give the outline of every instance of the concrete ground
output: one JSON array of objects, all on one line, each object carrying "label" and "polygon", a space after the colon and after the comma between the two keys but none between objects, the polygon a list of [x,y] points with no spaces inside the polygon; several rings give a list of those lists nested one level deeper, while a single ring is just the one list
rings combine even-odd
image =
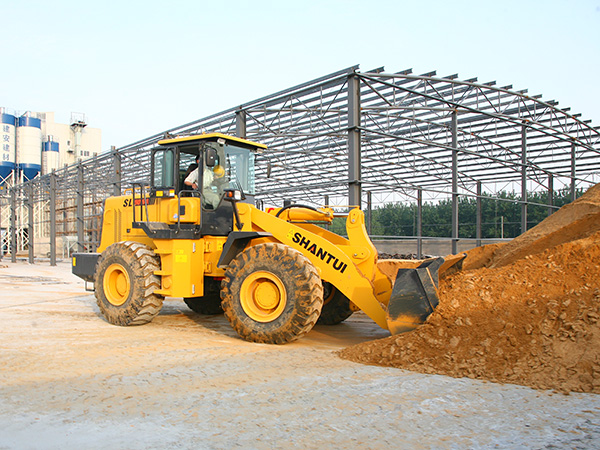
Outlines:
[{"label": "concrete ground", "polygon": [[240,340],[222,315],[207,317],[192,313],[181,300],[167,300],[161,314],[149,325],[125,328],[110,325],[100,316],[93,294],[85,292],[83,282],[71,275],[68,262],[57,265],[0,262],[0,449],[162,449],[166,448],[199,449],[321,449],[325,448],[348,449],[587,449],[600,448],[600,396],[592,394],[560,394],[513,385],[505,385],[361,365],[338,359],[336,351],[351,344],[388,335],[360,313],[343,324],[334,327],[318,326],[301,341],[282,346],[255,344]]}]

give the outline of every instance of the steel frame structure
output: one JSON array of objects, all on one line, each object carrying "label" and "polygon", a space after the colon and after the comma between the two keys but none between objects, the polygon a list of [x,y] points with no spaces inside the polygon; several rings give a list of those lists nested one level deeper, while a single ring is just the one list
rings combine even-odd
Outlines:
[{"label": "steel frame structure", "polygon": [[[573,199],[577,188],[585,189],[598,181],[600,170],[600,129],[567,108],[559,108],[557,101],[543,101],[540,95],[529,95],[526,90],[514,91],[512,86],[497,87],[495,82],[478,83],[477,79],[459,80],[457,74],[438,78],[435,72],[413,76],[411,69],[389,74],[381,68],[364,72],[354,66],[177,127],[22,184],[4,185],[0,192],[0,224],[15,236],[28,210],[19,206],[31,201],[43,203],[45,212],[28,221],[28,228],[50,232],[51,261],[56,261],[56,236],[76,236],[78,251],[93,251],[99,240],[103,199],[110,195],[118,195],[132,183],[149,180],[149,150],[164,136],[211,132],[231,134],[267,144],[269,149],[258,156],[256,171],[259,205],[281,205],[285,199],[316,205],[328,204],[335,207],[365,204],[369,207],[399,201],[415,202],[420,212],[421,202],[452,198],[452,238],[454,251],[459,238],[458,196],[480,197],[508,189],[520,193],[522,231],[526,231],[529,192],[569,188]],[[16,236],[10,244],[19,246]]]}]

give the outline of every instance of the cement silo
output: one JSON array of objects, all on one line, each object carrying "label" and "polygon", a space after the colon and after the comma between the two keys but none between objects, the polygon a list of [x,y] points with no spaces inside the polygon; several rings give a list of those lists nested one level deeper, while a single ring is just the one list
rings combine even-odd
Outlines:
[{"label": "cement silo", "polygon": [[12,115],[0,111],[0,184],[12,173],[15,168],[16,158],[16,149],[15,145],[16,139],[16,132],[15,128],[16,122],[16,117]]},{"label": "cement silo", "polygon": [[53,141],[53,136],[48,136],[42,147],[42,163],[43,173],[46,174],[50,173],[54,170],[59,168],[60,161],[59,160],[59,143]]},{"label": "cement silo", "polygon": [[41,120],[27,115],[18,118],[17,129],[17,162],[20,170],[22,171],[24,179],[31,179],[38,175],[41,169],[41,147],[42,141]]}]

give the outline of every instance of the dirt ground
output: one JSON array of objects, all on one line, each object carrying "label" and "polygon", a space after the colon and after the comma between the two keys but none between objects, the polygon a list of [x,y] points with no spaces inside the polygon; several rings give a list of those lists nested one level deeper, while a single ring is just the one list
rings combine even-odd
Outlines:
[{"label": "dirt ground", "polygon": [[600,394],[600,256],[600,185],[596,185],[575,201],[565,206],[535,227],[506,244],[480,248],[468,253],[462,271],[441,279],[439,292],[440,304],[424,325],[409,333],[355,345],[342,351],[341,356],[354,361],[459,377],[467,377],[519,384],[541,389],[553,389],[563,392],[584,392]]},{"label": "dirt ground", "polygon": [[581,449],[600,448],[600,395],[578,393],[567,395],[520,386],[413,372],[395,368],[368,366],[341,359],[336,355],[343,347],[388,336],[365,316],[357,313],[346,323],[332,327],[318,326],[300,341],[282,346],[248,343],[237,338],[223,316],[209,317],[193,314],[180,300],[167,301],[161,314],[149,325],[125,328],[110,325],[100,316],[92,294],[84,292],[83,282],[71,275],[68,263],[57,265],[0,262],[0,449],[162,449],[167,448],[220,449],[330,448],[343,449],[494,449]]}]

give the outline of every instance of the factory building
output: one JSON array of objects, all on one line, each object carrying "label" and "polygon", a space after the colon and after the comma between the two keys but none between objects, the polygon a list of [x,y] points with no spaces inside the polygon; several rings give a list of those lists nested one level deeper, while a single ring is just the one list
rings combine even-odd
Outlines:
[{"label": "factory building", "polygon": [[26,112],[22,114],[10,113],[4,108],[0,108],[0,185],[11,182],[16,184],[49,173],[53,170],[93,156],[101,152],[101,129],[89,127],[84,114],[72,112],[70,124],[55,123],[53,112]]}]

